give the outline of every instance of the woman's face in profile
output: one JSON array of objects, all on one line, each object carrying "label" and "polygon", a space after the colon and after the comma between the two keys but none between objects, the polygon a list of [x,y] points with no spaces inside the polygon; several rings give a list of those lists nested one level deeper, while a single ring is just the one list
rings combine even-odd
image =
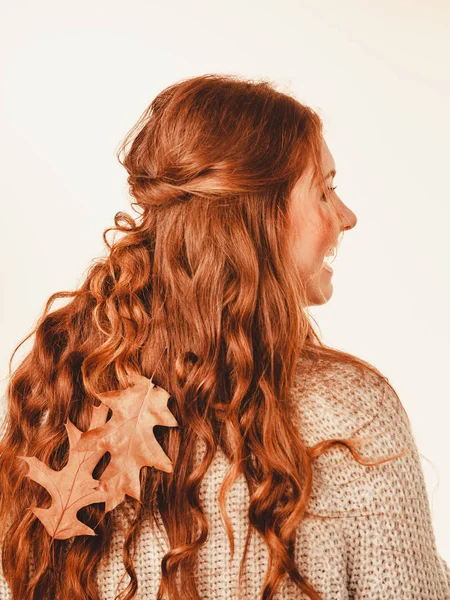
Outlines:
[{"label": "woman's face in profile", "polygon": [[[324,263],[324,258],[331,248],[337,245],[339,233],[344,230],[352,229],[357,223],[356,215],[344,204],[335,191],[329,191],[327,200],[323,198],[323,190],[319,189],[315,184],[309,189],[312,179],[312,171],[308,171],[296,183],[291,194],[291,220],[292,248],[296,262],[304,278],[308,295],[309,305],[320,305],[326,303],[332,295],[333,289],[332,281],[333,273],[329,271]],[[328,188],[334,187],[334,178],[336,167],[333,157],[324,139],[322,139],[322,167]],[[312,276],[319,270],[318,276]]]}]

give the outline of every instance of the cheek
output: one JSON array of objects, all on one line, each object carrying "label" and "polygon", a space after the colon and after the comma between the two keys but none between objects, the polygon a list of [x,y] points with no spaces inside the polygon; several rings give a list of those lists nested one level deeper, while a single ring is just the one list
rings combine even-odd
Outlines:
[{"label": "cheek", "polygon": [[322,255],[326,253],[330,246],[336,243],[338,232],[334,218],[326,211],[322,211],[320,233],[320,238],[319,251]]},{"label": "cheek", "polygon": [[323,258],[328,249],[336,240],[337,235],[335,231],[335,225],[329,210],[319,205],[313,209],[311,208],[306,214],[296,210],[292,215],[291,227],[290,234],[291,234],[290,245],[294,252],[297,263],[304,271],[310,271],[316,268],[319,264],[323,262]]},{"label": "cheek", "polygon": [[321,249],[322,248],[321,241],[316,232],[310,230],[306,230],[301,233],[297,232],[294,241],[291,246],[294,253],[296,262],[302,273],[307,274],[311,273],[322,261],[322,257],[324,253]]}]

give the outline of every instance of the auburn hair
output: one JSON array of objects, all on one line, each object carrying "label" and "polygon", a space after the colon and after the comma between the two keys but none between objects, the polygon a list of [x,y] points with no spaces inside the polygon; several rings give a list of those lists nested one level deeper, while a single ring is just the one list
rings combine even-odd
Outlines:
[{"label": "auburn hair", "polygon": [[[69,419],[81,432],[87,429],[100,392],[128,387],[132,374],[144,374],[170,393],[168,405],[180,426],[154,429],[159,442],[174,464],[171,474],[147,466],[140,469],[141,501],[135,500],[136,516],[125,535],[124,564],[132,580],[119,600],[130,600],[136,596],[138,583],[130,550],[144,518],[159,509],[171,547],[163,559],[158,600],[200,599],[192,574],[197,552],[207,537],[208,522],[199,500],[200,484],[220,445],[232,464],[218,498],[233,552],[233,533],[225,509],[225,495],[240,473],[244,473],[250,492],[248,522],[265,538],[271,559],[261,598],[271,600],[286,575],[311,599],[322,599],[296,567],[293,542],[311,493],[313,460],[337,442],[329,439],[307,449],[294,425],[288,398],[300,354],[320,368],[318,357],[350,363],[385,377],[373,366],[361,359],[323,344],[313,327],[304,284],[293,261],[288,238],[290,194],[296,181],[311,167],[316,184],[327,190],[321,167],[322,120],[316,112],[266,79],[246,79],[226,74],[207,74],[175,82],[157,95],[121,144],[116,157],[125,168],[136,217],[120,210],[102,236],[108,249],[105,257],[93,260],[79,289],[52,293],[33,331],[17,345],[10,359],[3,435],[0,442],[0,514],[3,572],[16,600],[55,598],[59,600],[99,600],[95,574],[102,556],[110,551],[111,513],[104,514],[104,502],[82,508],[78,515],[97,535],[52,540],[29,506],[49,507],[51,498],[46,489],[27,477],[28,467],[18,456],[35,456],[57,471],[67,463],[69,447],[65,423]],[[12,373],[11,363],[18,348],[34,334],[33,347]],[[193,476],[194,447],[201,440],[207,448],[200,470]],[[109,462],[105,453],[92,475],[99,478]],[[370,464],[357,451],[351,439],[343,442],[363,464]],[[30,555],[36,568],[33,577],[27,577]],[[118,233],[110,243],[105,236],[110,230]],[[51,310],[56,299],[68,301]]]}]

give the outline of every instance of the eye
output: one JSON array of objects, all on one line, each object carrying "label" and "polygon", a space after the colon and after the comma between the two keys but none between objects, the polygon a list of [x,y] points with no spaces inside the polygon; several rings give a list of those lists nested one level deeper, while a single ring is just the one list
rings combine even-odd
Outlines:
[{"label": "eye", "polygon": [[[322,199],[323,201],[327,201],[327,198],[324,192],[322,195]],[[331,191],[334,191],[337,187],[338,186],[335,186],[331,188],[327,188]]]}]

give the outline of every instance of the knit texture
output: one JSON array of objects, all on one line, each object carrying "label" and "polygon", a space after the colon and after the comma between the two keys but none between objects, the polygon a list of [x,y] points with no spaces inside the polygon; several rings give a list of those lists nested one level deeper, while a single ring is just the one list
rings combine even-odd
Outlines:
[{"label": "knit texture", "polygon": [[[450,600],[450,569],[437,550],[424,476],[416,443],[408,417],[389,385],[372,373],[362,373],[353,366],[330,362],[324,371],[304,377],[297,376],[291,392],[295,408],[293,418],[306,445],[312,446],[326,439],[377,436],[358,449],[361,455],[372,460],[393,455],[406,448],[412,449],[406,456],[375,466],[364,466],[358,463],[347,448],[336,446],[314,461],[313,489],[307,510],[309,514],[299,525],[296,540],[296,562],[300,572],[326,600]],[[249,494],[244,475],[240,476],[229,491],[226,503],[235,538],[235,552],[233,560],[218,502],[219,489],[230,465],[223,452],[219,449],[203,480],[200,496],[210,527],[206,542],[199,552],[196,579],[200,597],[205,600],[256,600],[260,599],[268,562],[268,551],[264,541],[256,532],[252,532],[242,585],[238,588],[239,569],[249,524],[247,517]],[[138,537],[134,561],[139,587],[136,600],[155,600],[161,575],[161,560],[170,547],[158,512],[160,532],[145,521]],[[134,514],[132,502],[128,499],[111,512],[114,528],[111,552],[100,564],[97,576],[101,600],[112,600],[130,582],[122,561],[122,548],[127,527]],[[275,600],[307,600],[306,596],[286,577],[278,589]],[[12,600],[10,590],[0,572],[0,600]],[[202,459],[205,448],[199,442],[195,459],[197,465]]]}]

